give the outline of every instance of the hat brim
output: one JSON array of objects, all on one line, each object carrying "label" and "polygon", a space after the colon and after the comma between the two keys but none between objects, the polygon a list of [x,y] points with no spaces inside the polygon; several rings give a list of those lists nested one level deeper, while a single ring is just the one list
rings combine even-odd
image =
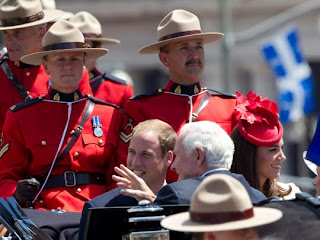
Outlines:
[{"label": "hat brim", "polygon": [[281,211],[277,209],[268,208],[262,207],[254,207],[254,217],[247,219],[218,224],[210,224],[198,223],[190,221],[189,216],[189,212],[181,213],[169,216],[165,218],[161,221],[161,226],[167,229],[176,231],[181,232],[208,232],[225,231],[242,229],[254,227],[271,223],[276,221],[280,219],[283,215]]},{"label": "hat brim", "polygon": [[71,52],[81,52],[86,53],[85,58],[86,59],[94,59],[102,56],[108,53],[108,49],[102,48],[74,48],[72,49],[62,49],[49,51],[45,51],[26,55],[21,58],[21,61],[28,64],[35,65],[41,65],[43,57],[50,54],[66,53]]},{"label": "hat brim", "polygon": [[85,40],[97,42],[101,42],[99,43],[109,45],[114,44],[118,44],[121,42],[117,39],[107,38],[101,38],[85,37]]},{"label": "hat brim", "polygon": [[44,18],[43,18],[39,20],[23,24],[11,26],[0,26],[0,30],[7,30],[14,29],[25,28],[33,26],[40,25],[46,23],[51,22],[57,19],[63,15],[63,11],[59,10],[43,10],[44,14]]},{"label": "hat brim", "polygon": [[310,170],[316,175],[318,175],[317,172],[317,165],[311,161],[307,159],[306,160],[307,151],[304,151],[303,154],[303,158],[305,163]]},{"label": "hat brim", "polygon": [[49,22],[55,22],[59,20],[68,20],[75,15],[73,14],[75,13],[70,12],[66,12],[61,10],[58,11],[62,11],[62,15],[61,16],[57,18],[52,21]]},{"label": "hat brim", "polygon": [[204,44],[205,44],[216,41],[224,37],[224,35],[223,33],[215,32],[210,32],[208,33],[204,33],[188,35],[174,38],[169,39],[155,43],[140,48],[138,52],[141,54],[152,54],[157,53],[159,52],[159,48],[170,43],[172,43],[185,40],[196,39],[202,39]]}]

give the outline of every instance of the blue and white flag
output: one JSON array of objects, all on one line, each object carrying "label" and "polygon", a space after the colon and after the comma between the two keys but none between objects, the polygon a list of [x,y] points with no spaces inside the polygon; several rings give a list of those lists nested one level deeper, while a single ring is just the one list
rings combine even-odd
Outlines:
[{"label": "blue and white flag", "polygon": [[291,26],[284,29],[275,35],[263,41],[261,45],[261,50],[264,57],[273,72],[276,79],[276,84],[278,92],[279,100],[280,121],[283,123],[287,123],[292,121],[296,121],[305,115],[312,113],[315,109],[315,101],[313,89],[314,87],[314,83],[310,67],[304,58],[300,44],[297,28],[295,26]]}]

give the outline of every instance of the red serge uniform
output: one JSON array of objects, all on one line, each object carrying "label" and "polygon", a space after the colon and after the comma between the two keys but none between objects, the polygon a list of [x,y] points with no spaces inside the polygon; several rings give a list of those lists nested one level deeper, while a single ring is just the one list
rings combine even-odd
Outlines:
[{"label": "red serge uniform", "polygon": [[[196,121],[208,120],[218,123],[229,135],[232,129],[237,125],[237,118],[235,109],[236,101],[235,96],[230,94],[224,94],[215,92],[211,93],[211,90],[201,89],[199,83],[191,86],[187,86],[179,85],[171,81],[168,84],[164,89],[159,89],[157,93],[146,95],[138,96],[129,100],[125,107],[125,114],[122,129],[120,136],[121,140],[119,146],[119,155],[121,159],[125,159],[130,139],[132,134],[132,130],[134,126],[143,121],[149,119],[159,119],[168,123],[178,132],[183,125],[189,122],[192,122],[192,113],[195,113],[201,104],[203,107],[202,99],[207,95],[208,102],[198,114]],[[169,169],[166,177],[168,182],[177,181],[177,174]]]},{"label": "red serge uniform", "polygon": [[[34,177],[39,180],[41,175],[46,173],[55,157],[62,138],[62,150],[70,140],[75,128],[79,125],[88,97],[82,97],[80,91],[70,94],[62,94],[52,89],[44,99],[40,97],[18,105],[8,112],[4,127],[2,148],[0,152],[0,197],[13,196],[18,180]],[[115,183],[111,178],[115,168],[118,164],[115,153],[118,142],[121,123],[121,111],[114,106],[90,97],[95,103],[94,108],[79,137],[69,152],[54,168],[50,176],[64,180],[64,173],[73,178],[81,175],[88,179],[89,183],[84,185],[68,186],[61,186],[43,189],[35,204],[35,209],[55,209],[59,207],[67,211],[82,211],[84,202],[93,198],[115,187]],[[97,115],[100,119],[103,132],[101,137],[95,135],[92,119]],[[102,177],[92,180],[94,173]],[[49,178],[51,185],[58,182]],[[68,126],[64,132],[68,120],[68,111],[70,117]]]},{"label": "red serge uniform", "polygon": [[[25,90],[34,98],[44,95],[48,92],[48,81],[49,77],[46,73],[42,65],[40,66],[36,66],[25,64],[21,62],[13,62],[4,57],[1,61],[6,61],[14,74],[19,81],[24,87]],[[23,99],[16,88],[11,82],[6,75],[0,66],[0,87],[1,91],[0,100],[0,132],[2,132],[3,125],[7,111],[13,105],[20,102],[22,102],[26,99]]]},{"label": "red serge uniform", "polygon": [[107,102],[114,104],[123,109],[125,104],[133,95],[133,86],[125,81],[114,76],[106,73],[102,74],[95,68],[90,72],[90,83],[94,96],[95,97]]}]

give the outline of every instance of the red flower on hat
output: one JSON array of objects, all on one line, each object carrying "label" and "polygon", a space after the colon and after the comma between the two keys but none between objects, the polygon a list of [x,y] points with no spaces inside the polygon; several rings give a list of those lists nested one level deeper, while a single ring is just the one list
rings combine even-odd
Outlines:
[{"label": "red flower on hat", "polygon": [[244,120],[251,124],[255,122],[260,122],[265,121],[268,125],[268,119],[264,117],[264,116],[267,110],[269,116],[270,113],[276,117],[276,118],[279,117],[279,111],[277,105],[274,101],[268,99],[267,97],[263,98],[260,96],[254,93],[250,90],[247,95],[247,97],[244,95],[238,92],[236,92],[237,96],[237,104],[235,108],[240,114],[240,119]]},{"label": "red flower on hat", "polygon": [[279,115],[279,111],[276,103],[268,98],[264,98],[254,93],[250,90],[246,96],[237,92],[237,104],[235,108],[239,114],[238,128],[240,133],[243,137],[247,141],[258,146],[270,146],[278,142],[281,138],[283,134],[283,128],[281,124],[278,119]]}]

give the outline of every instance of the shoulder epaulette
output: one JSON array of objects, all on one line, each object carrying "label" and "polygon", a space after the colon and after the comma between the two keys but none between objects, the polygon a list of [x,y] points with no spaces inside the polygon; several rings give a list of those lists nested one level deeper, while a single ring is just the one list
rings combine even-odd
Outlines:
[{"label": "shoulder epaulette", "polygon": [[225,92],[212,89],[207,88],[207,90],[217,93],[221,95],[233,98],[236,98],[236,95],[234,94],[227,93]]},{"label": "shoulder epaulette", "polygon": [[103,73],[102,75],[104,79],[109,80],[113,82],[115,82],[123,85],[127,85],[127,82],[126,81],[115,76],[107,73]]},{"label": "shoulder epaulette", "polygon": [[42,96],[32,99],[30,99],[26,101],[19,103],[10,107],[10,109],[11,111],[15,112],[23,108],[38,102],[41,101],[42,101],[43,97]]},{"label": "shoulder epaulette", "polygon": [[100,104],[111,106],[116,108],[118,109],[120,108],[116,105],[108,102],[106,102],[98,98],[93,97],[89,95],[86,95],[87,98],[95,103]]},{"label": "shoulder epaulette", "polygon": [[161,94],[164,92],[164,89],[160,88],[157,90],[152,92],[146,93],[139,95],[134,96],[130,98],[130,100],[134,100],[144,97],[156,95]]}]

